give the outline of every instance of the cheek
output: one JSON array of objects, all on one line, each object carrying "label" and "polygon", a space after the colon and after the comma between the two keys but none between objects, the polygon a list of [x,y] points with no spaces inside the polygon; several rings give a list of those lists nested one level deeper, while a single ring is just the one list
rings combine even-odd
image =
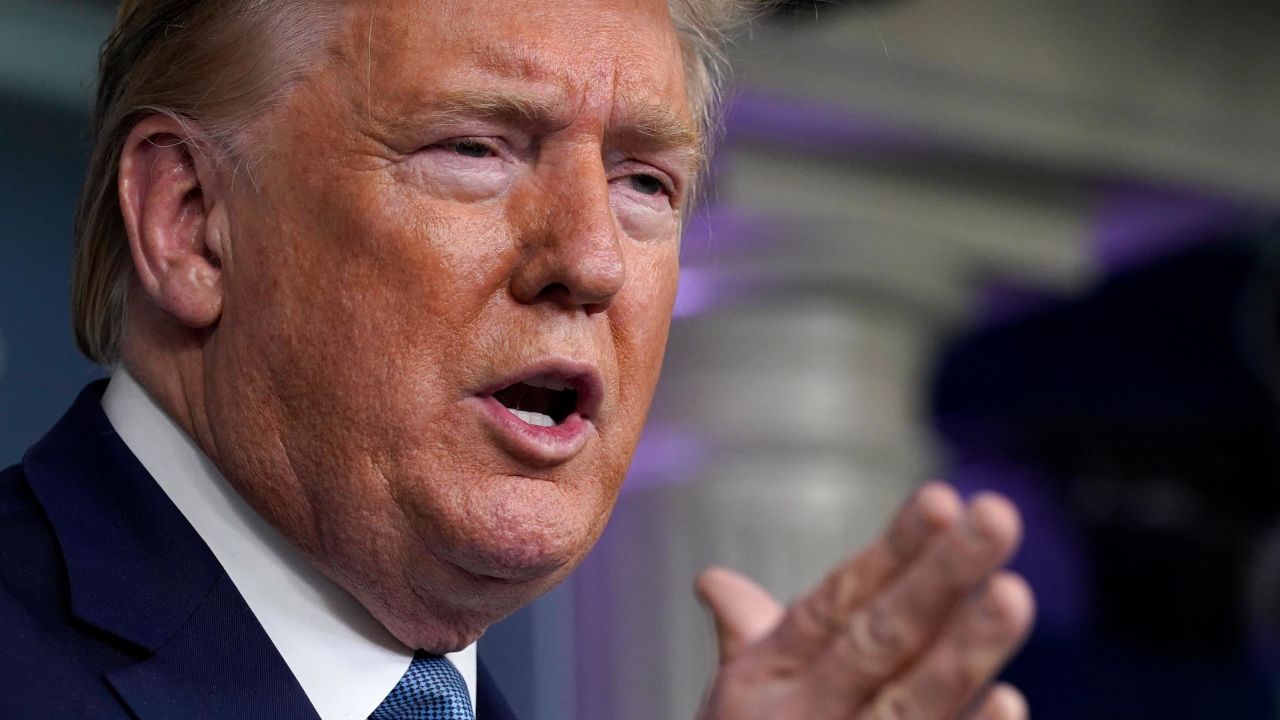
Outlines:
[{"label": "cheek", "polygon": [[307,416],[294,421],[325,422],[367,434],[370,444],[385,446],[404,440],[396,436],[398,427],[428,428],[444,406],[454,400],[448,389],[459,386],[470,344],[483,340],[468,330],[502,284],[498,226],[479,213],[442,213],[395,185],[356,177],[318,188],[303,188],[283,206],[255,208],[257,217],[295,219],[290,223],[246,223],[234,290],[238,301],[229,302],[225,322],[235,363],[254,362],[268,367],[277,394],[289,399],[286,406]]},{"label": "cheek", "polygon": [[[502,283],[501,263],[494,261],[506,243],[485,211],[451,212],[400,186],[371,183],[351,197],[333,196],[306,216],[316,218],[301,239],[300,263],[307,263],[307,277],[327,280],[329,288],[309,291],[299,282],[298,298],[328,331],[353,332],[365,341],[379,343],[381,352],[391,354],[422,353],[424,343],[459,332],[470,318],[477,314]],[[431,353],[445,352],[457,343],[435,343]],[[335,345],[330,349],[340,352],[345,348]]]},{"label": "cheek", "polygon": [[635,254],[628,266],[628,290],[609,311],[616,314],[615,325],[623,331],[615,333],[620,375],[620,401],[635,419],[637,434],[657,382],[664,354],[678,281],[678,247],[674,241],[661,244],[638,245],[642,251]]}]

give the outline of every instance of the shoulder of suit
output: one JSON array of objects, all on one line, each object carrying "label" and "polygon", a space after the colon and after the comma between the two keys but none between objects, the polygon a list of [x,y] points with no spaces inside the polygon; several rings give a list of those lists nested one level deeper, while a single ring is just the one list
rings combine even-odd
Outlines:
[{"label": "shoulder of suit", "polygon": [[58,544],[40,505],[28,485],[21,466],[15,465],[0,471],[0,633],[6,640],[0,644],[0,686],[6,689],[0,696],[0,717],[66,717],[125,718],[125,712],[101,679],[104,672],[138,661],[130,650],[109,644],[78,626],[69,613],[64,568]]},{"label": "shoulder of suit", "polygon": [[13,465],[0,471],[0,517],[11,513],[31,510],[34,506],[34,498],[26,482],[24,474],[20,465]]}]

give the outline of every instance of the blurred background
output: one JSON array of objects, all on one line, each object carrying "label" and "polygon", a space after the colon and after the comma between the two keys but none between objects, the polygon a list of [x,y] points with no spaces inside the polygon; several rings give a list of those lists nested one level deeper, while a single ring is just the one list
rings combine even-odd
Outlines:
[{"label": "blurred background", "polygon": [[[967,492],[993,487],[1015,498],[1027,517],[1027,543],[1014,564],[1036,588],[1041,614],[1035,633],[1006,676],[1027,691],[1036,719],[1280,718],[1280,42],[1280,5],[1273,0],[1207,3],[1184,0],[866,0],[788,5],[735,46],[736,86],[703,208],[685,233],[682,283],[666,368],[644,440],[606,536],[570,582],[489,632],[480,649],[527,720],[692,718],[714,662],[712,633],[690,590],[696,571],[713,561],[748,572],[782,597],[794,597],[819,580],[827,567],[875,534],[894,506],[924,479],[943,476]],[[88,151],[87,114],[96,50],[111,24],[113,1],[0,0],[0,351],[0,459],[15,462],[100,370],[77,356],[67,318],[71,218]]]}]

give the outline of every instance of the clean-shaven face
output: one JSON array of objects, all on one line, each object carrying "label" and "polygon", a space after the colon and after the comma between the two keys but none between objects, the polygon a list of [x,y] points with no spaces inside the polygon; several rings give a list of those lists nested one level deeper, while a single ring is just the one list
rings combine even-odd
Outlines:
[{"label": "clean-shaven face", "polygon": [[237,182],[228,211],[229,248],[224,259],[224,312],[207,348],[210,433],[223,471],[249,501],[408,645],[444,652],[471,641],[490,624],[560,581],[586,554],[606,522],[640,433],[659,371],[676,287],[679,220],[697,168],[698,137],[686,97],[681,52],[664,0],[385,0],[356,3],[325,64],[262,123],[267,160]]}]

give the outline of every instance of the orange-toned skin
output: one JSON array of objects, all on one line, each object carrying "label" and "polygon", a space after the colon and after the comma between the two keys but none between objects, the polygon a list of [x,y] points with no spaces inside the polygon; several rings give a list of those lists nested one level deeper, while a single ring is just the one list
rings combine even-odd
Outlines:
[{"label": "orange-toned skin", "polygon": [[[662,1],[595,0],[561,5],[551,14],[541,2],[359,3],[327,63],[259,126],[266,158],[245,176],[233,165],[140,137],[180,133],[158,117],[139,126],[122,172],[123,192],[162,192],[175,174],[192,173],[202,192],[153,222],[169,224],[148,241],[145,219],[135,222],[135,258],[143,291],[134,293],[124,361],[257,510],[408,645],[442,652],[467,645],[492,623],[556,584],[582,559],[604,527],[640,433],[659,372],[676,288],[680,214],[696,169],[693,122],[686,98],[679,44]],[[601,374],[605,393],[585,447],[568,461],[549,465],[511,456],[470,405],[476,391],[546,357],[588,363]],[[549,109],[541,118],[492,118],[466,107],[481,92]],[[185,274],[160,257],[148,271],[147,243],[193,265]],[[689,137],[650,132],[657,112]],[[660,177],[672,192],[648,193],[636,177]],[[166,297],[155,275],[178,287],[168,308],[153,298]],[[446,144],[462,137],[492,144],[486,156],[476,147]]]}]

